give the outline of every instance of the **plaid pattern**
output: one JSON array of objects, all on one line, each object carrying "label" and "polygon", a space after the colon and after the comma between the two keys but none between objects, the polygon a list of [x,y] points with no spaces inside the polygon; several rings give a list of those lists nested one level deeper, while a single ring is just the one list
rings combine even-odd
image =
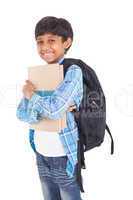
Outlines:
[{"label": "plaid pattern", "polygon": [[[58,119],[62,117],[65,111],[66,112],[67,126],[66,128],[65,128],[59,133],[60,139],[64,147],[66,154],[68,158],[66,170],[67,174],[71,177],[73,176],[75,166],[77,162],[77,151],[78,131],[77,126],[74,117],[73,113],[68,111],[69,106],[75,104],[78,110],[81,101],[83,97],[83,81],[82,72],[79,66],[75,65],[71,65],[67,71],[64,79],[59,85],[53,92],[51,95],[47,95],[47,96],[44,95],[44,91],[38,91],[34,93],[30,100],[26,99],[27,98],[22,98],[17,108],[17,117],[21,120],[26,122],[30,124],[35,123],[42,119],[46,117],[50,119]],[[29,137],[30,143],[34,151],[36,151],[35,145],[34,142],[34,138],[35,130],[30,129],[29,132]]]}]

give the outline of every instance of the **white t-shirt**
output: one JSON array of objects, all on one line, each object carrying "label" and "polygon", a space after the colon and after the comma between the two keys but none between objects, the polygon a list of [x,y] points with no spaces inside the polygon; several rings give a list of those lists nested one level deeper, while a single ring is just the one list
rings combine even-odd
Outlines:
[{"label": "white t-shirt", "polygon": [[38,152],[43,155],[46,156],[51,157],[55,157],[67,155],[66,154],[64,150],[64,148],[59,137],[59,133],[55,132],[49,132],[39,131],[35,131],[34,137],[34,141],[37,152]]}]

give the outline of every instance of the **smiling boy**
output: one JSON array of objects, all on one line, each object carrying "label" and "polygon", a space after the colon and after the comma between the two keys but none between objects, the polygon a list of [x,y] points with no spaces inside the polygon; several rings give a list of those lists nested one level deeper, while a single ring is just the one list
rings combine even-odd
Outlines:
[{"label": "smiling boy", "polygon": [[[83,81],[82,72],[79,66],[74,64],[69,66],[64,79],[60,85],[56,89],[51,96],[47,96],[39,95],[36,90],[36,86],[32,84],[33,83],[26,79],[26,83],[23,87],[23,94],[24,96],[20,102],[17,108],[17,117],[21,120],[26,122],[30,124],[37,122],[42,119],[46,117],[53,120],[58,119],[66,112],[67,116],[67,127],[63,129],[60,133],[52,132],[29,130],[29,135],[30,143],[35,153],[39,175],[41,183],[44,199],[49,200],[81,200],[79,184],[78,186],[76,177],[77,157],[77,152],[78,130],[74,117],[73,113],[71,112],[70,108],[74,103],[78,109],[82,99],[83,95]],[[56,63],[60,64],[63,62],[65,55],[72,44],[73,38],[73,31],[70,23],[66,19],[49,16],[43,18],[36,24],[35,31],[35,37],[37,45],[37,50],[40,57],[49,64]]]}]

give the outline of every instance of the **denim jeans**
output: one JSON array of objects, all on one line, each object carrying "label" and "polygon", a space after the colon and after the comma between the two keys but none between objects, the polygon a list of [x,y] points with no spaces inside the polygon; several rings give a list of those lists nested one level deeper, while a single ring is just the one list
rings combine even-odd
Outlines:
[{"label": "denim jeans", "polygon": [[67,175],[66,170],[67,156],[53,157],[48,157],[44,156],[37,152],[36,153],[36,162],[38,170],[40,180],[41,184],[42,192],[43,192],[44,200],[82,200],[80,194],[80,189],[77,183],[76,178],[76,166],[75,169],[74,176],[71,178]]}]

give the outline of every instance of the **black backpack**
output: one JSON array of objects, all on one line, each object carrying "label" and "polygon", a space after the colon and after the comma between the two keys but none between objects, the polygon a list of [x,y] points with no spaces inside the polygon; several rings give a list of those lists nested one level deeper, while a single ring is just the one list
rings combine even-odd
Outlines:
[{"label": "black backpack", "polygon": [[111,138],[111,154],[113,154],[114,150],[114,144],[112,136],[108,126],[107,127],[106,120],[106,102],[104,94],[102,88],[94,70],[89,66],[79,59],[67,58],[65,58],[61,64],[63,64],[64,70],[64,77],[65,75],[67,70],[72,64],[76,64],[77,65],[82,69],[83,77],[83,98],[81,103],[79,107],[79,111],[75,110],[73,111],[74,113],[75,120],[77,124],[79,132],[78,149],[78,154],[77,175],[77,180],[80,187],[81,192],[84,192],[81,173],[81,168],[84,169],[86,168],[85,164],[85,160],[84,153],[85,152],[95,147],[100,146],[103,141],[104,141],[105,131],[106,129],[109,134]]}]

